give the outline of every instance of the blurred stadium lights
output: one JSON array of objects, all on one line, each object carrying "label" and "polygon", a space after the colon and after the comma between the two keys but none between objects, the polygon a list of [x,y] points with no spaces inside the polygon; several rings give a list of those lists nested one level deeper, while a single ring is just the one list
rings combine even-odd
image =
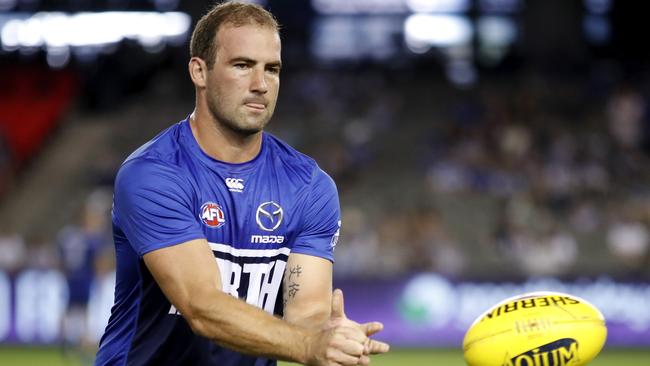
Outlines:
[{"label": "blurred stadium lights", "polygon": [[48,63],[53,67],[64,67],[70,59],[70,48],[86,48],[81,51],[75,49],[75,54],[96,53],[100,51],[114,50],[111,46],[125,39],[135,40],[149,52],[157,52],[163,49],[166,44],[179,45],[186,41],[192,20],[188,14],[177,12],[107,12],[67,14],[59,12],[40,12],[32,15],[23,13],[15,13],[0,15],[0,41],[2,50],[8,52],[19,50],[22,53],[27,53],[40,49],[46,49]]},{"label": "blurred stadium lights", "polygon": [[46,51],[46,60],[49,66],[55,69],[59,69],[65,67],[69,63],[70,59],[70,51],[68,47],[48,47]]},{"label": "blurred stadium lights", "polygon": [[608,13],[611,8],[612,4],[612,0],[584,0],[584,5],[588,12],[595,14],[603,14]]},{"label": "blurred stadium lights", "polygon": [[586,11],[586,13],[582,22],[582,29],[588,42],[598,46],[607,44],[611,38],[611,27],[609,19],[606,15],[611,10],[612,4],[612,0],[584,0],[584,4]]},{"label": "blurred stadium lights", "polygon": [[497,13],[514,13],[519,11],[522,9],[524,0],[478,0],[479,9],[484,12]]},{"label": "blurred stadium lights", "polygon": [[400,14],[407,13],[408,9],[404,0],[321,0],[311,0],[312,6],[317,13],[326,14]]},{"label": "blurred stadium lights", "polygon": [[14,8],[17,2],[17,0],[0,0],[0,11],[5,11],[10,10]]},{"label": "blurred stadium lights", "polygon": [[409,15],[404,24],[404,38],[407,46],[413,53],[424,53],[434,47],[442,50],[446,57],[445,73],[448,80],[454,85],[461,88],[473,86],[478,78],[476,69],[473,62],[472,40],[474,36],[474,26],[467,16],[420,14]]},{"label": "blurred stadium lights", "polygon": [[[490,66],[502,60],[511,45],[517,40],[518,26],[511,18],[497,15],[514,13],[522,10],[524,0],[360,0],[356,1],[340,0],[312,0],[312,5],[316,11],[326,15],[316,17],[312,41],[312,52],[318,59],[339,60],[361,59],[369,56],[374,59],[384,59],[396,52],[401,52],[395,40],[401,38],[410,52],[417,54],[423,54],[436,47],[441,48],[472,43],[474,35],[474,23],[469,14],[473,5],[479,7],[479,16],[476,24],[479,46]],[[371,17],[377,17],[372,28],[374,34],[373,45],[382,47],[381,51],[363,52],[364,45],[369,43],[369,35],[365,30]],[[397,17],[403,19],[402,34],[394,29]],[[348,18],[333,18],[334,14],[344,15]]]},{"label": "blurred stadium lights", "polygon": [[403,21],[400,17],[385,15],[381,16],[355,17],[351,16],[329,16],[317,18],[313,24],[313,36],[311,44],[311,52],[318,60],[327,62],[332,61],[354,61],[368,58],[378,60],[384,60],[396,55],[398,51],[397,46],[394,41],[396,35],[401,35]]},{"label": "blurred stadium lights", "polygon": [[488,66],[495,65],[504,58],[511,45],[515,42],[518,36],[518,28],[514,21],[510,18],[504,16],[490,15],[478,17],[477,26],[477,30],[479,53],[479,61]]},{"label": "blurred stadium lights", "polygon": [[602,45],[607,44],[610,40],[611,31],[609,19],[601,15],[593,15],[589,14],[584,17],[583,23],[583,29],[586,37],[589,42],[596,45]]},{"label": "blurred stadium lights", "polygon": [[476,82],[478,78],[476,69],[470,59],[460,59],[456,60],[452,60],[446,64],[446,75],[449,81],[456,86],[461,87],[468,87],[473,86]]},{"label": "blurred stadium lights", "polygon": [[469,20],[465,17],[448,15],[415,14],[408,17],[404,24],[404,35],[408,47],[415,52],[420,52],[428,47],[444,47],[461,45],[470,43],[472,39],[474,31],[473,26]]},{"label": "blurred stadium lights", "polygon": [[463,12],[469,10],[471,4],[471,0],[405,0],[410,10],[419,13],[444,13]]},{"label": "blurred stadium lights", "polygon": [[474,86],[478,79],[476,61],[487,67],[494,67],[504,60],[520,36],[519,25],[512,17],[523,10],[524,0],[362,0],[355,1],[342,0],[312,0],[312,5],[319,15],[315,18],[310,49],[317,60],[327,62],[353,62],[366,59],[382,61],[397,57],[401,61],[408,60],[411,56],[436,57],[444,66],[445,74],[450,83],[461,88]]},{"label": "blurred stadium lights", "polygon": [[512,19],[502,16],[492,16],[483,16],[478,19],[477,26],[477,30],[479,42],[487,46],[498,47],[506,47],[514,43],[518,36],[517,27]]},{"label": "blurred stadium lights", "polygon": [[611,0],[584,0],[584,6],[586,10],[583,21],[583,31],[588,42],[594,45],[605,45],[610,41],[611,35],[610,19],[606,15],[611,10],[612,2]]},{"label": "blurred stadium lights", "polygon": [[[317,13],[324,14],[405,14],[412,12],[419,13],[459,13],[468,11],[471,9],[473,1],[469,0],[356,0],[352,1],[348,0],[311,0],[312,6]],[[521,10],[524,0],[476,0],[479,10],[486,12],[513,13]]]}]

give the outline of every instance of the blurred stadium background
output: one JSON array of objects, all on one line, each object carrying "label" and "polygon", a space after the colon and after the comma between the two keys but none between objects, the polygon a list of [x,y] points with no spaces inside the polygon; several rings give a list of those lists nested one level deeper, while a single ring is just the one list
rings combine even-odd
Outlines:
[{"label": "blurred stadium background", "polygon": [[[380,337],[402,351],[376,359],[377,365],[463,365],[460,347],[465,329],[477,315],[503,298],[526,291],[549,290],[569,292],[588,299],[604,312],[610,332],[605,351],[592,365],[650,365],[650,62],[645,2],[616,0],[260,0],[283,24],[283,70],[280,100],[269,130],[311,156],[338,182],[343,212],[342,237],[336,253],[335,282],[346,294],[347,315],[359,321],[381,319],[387,327]],[[79,365],[89,363],[111,307],[114,279],[110,219],[112,179],[120,163],[135,148],[192,111],[194,92],[186,71],[189,31],[211,2],[174,0],[0,0],[0,365]],[[85,282],[92,284],[86,314],[83,302]]]}]

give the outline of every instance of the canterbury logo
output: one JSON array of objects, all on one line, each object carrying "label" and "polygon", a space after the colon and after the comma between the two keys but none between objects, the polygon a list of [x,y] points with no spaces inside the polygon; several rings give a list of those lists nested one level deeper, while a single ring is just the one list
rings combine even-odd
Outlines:
[{"label": "canterbury logo", "polygon": [[229,189],[229,191],[234,192],[243,192],[244,186],[243,181],[244,183],[243,179],[233,178],[226,178],[225,181],[226,185]]}]

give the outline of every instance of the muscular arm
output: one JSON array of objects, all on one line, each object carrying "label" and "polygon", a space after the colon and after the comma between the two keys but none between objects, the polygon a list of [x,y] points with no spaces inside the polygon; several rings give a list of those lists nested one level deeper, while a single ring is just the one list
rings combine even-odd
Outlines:
[{"label": "muscular arm", "polygon": [[200,239],[153,251],[144,255],[144,260],[149,270],[166,296],[185,318],[195,333],[210,339],[221,345],[237,351],[272,358],[307,363],[310,351],[305,340],[315,336],[314,331],[288,323],[221,291],[221,283],[220,274],[213,255],[206,240]]},{"label": "muscular arm", "polygon": [[332,298],[332,263],[328,260],[318,257],[302,254],[292,253],[289,257],[285,271],[283,285],[284,313],[284,319],[290,323],[308,327],[321,328],[330,317]]}]

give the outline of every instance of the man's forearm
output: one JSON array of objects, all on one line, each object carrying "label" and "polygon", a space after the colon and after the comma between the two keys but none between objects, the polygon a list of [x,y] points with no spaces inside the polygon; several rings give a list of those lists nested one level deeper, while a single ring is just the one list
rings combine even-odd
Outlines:
[{"label": "man's forearm", "polygon": [[[362,328],[353,324],[328,324],[323,327],[303,327],[289,323],[244,302],[223,292],[219,270],[214,264],[213,254],[204,239],[200,239],[150,252],[143,257],[154,278],[167,298],[180,312],[188,322],[194,332],[232,350],[242,353],[312,365],[357,365],[362,358],[367,337]],[[337,313],[343,314],[342,303],[342,293],[337,298]],[[334,310],[335,301],[331,302]]]},{"label": "man's forearm", "polygon": [[310,351],[307,340],[315,336],[316,330],[312,330],[286,322],[262,310],[224,293],[218,293],[219,300],[206,302],[206,306],[201,306],[200,302],[194,303],[190,314],[184,314],[194,332],[230,349],[243,353],[283,360],[303,363],[307,363]]},{"label": "man's forearm", "polygon": [[314,302],[312,303],[303,303],[304,306],[300,308],[297,306],[289,306],[285,307],[285,311],[284,320],[292,324],[307,328],[313,328],[320,329],[326,324],[330,316],[330,307],[324,308],[322,304],[318,302]]}]

